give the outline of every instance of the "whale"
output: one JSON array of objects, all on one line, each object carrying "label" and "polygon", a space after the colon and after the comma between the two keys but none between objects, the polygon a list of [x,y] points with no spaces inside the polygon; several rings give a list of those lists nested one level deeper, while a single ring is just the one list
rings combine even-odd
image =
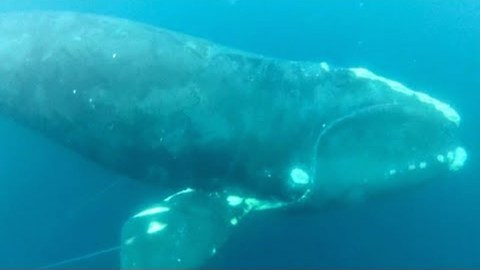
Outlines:
[{"label": "whale", "polygon": [[43,135],[105,168],[156,188],[172,190],[171,195],[130,217],[123,226],[120,239],[122,268],[200,268],[216,254],[245,216],[260,211],[283,211],[286,217],[293,211],[310,211],[314,213],[326,207],[388,194],[427,183],[441,175],[460,170],[468,158],[458,134],[462,117],[452,106],[424,92],[414,90],[397,81],[382,76],[362,67],[334,67],[324,62],[285,60],[229,48],[208,40],[125,19],[86,13],[34,11],[0,14],[0,114]]}]

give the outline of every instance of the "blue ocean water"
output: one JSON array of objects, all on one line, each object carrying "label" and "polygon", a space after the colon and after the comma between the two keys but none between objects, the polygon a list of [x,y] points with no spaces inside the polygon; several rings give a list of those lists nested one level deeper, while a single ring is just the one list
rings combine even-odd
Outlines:
[{"label": "blue ocean water", "polygon": [[[268,0],[264,1],[248,0],[148,0],[89,1],[81,0],[2,0],[0,4],[0,12],[32,10],[67,10],[112,15],[136,20],[205,38],[235,48],[280,58],[327,62],[334,66],[362,66],[448,101],[463,115],[462,138],[469,153],[469,160],[465,169],[454,175],[447,175],[427,186],[386,198],[376,199],[357,206],[327,210],[314,216],[298,214],[289,216],[268,212],[246,221],[209,266],[220,268],[480,268],[480,196],[480,188],[477,158],[480,147],[478,137],[479,125],[477,104],[480,100],[480,1],[410,0],[320,1]],[[110,172],[84,159],[78,155],[2,117],[0,121],[0,244],[0,268],[35,268],[118,245],[121,225],[131,214],[165,194],[157,194],[146,186]],[[115,268],[119,266],[119,252],[111,252],[103,255],[61,266],[69,268]]]}]

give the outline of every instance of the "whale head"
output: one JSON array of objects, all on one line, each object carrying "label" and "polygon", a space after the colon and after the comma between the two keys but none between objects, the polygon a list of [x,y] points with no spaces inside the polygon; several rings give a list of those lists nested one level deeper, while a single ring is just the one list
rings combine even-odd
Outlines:
[{"label": "whale head", "polygon": [[353,68],[337,72],[336,76],[342,76],[342,86],[334,87],[320,98],[336,105],[322,104],[328,113],[324,120],[320,134],[316,140],[314,164],[315,170],[315,179],[311,194],[312,200],[318,204],[333,201],[341,201],[362,200],[366,197],[424,183],[450,171],[457,171],[462,168],[467,158],[467,154],[459,141],[457,133],[461,118],[457,112],[449,105],[424,93],[413,91],[400,83],[377,75],[363,68]]}]

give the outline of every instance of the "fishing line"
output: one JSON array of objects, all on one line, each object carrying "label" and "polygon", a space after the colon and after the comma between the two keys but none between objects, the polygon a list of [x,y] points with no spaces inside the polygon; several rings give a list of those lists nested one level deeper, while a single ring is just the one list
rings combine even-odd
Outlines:
[{"label": "fishing line", "polygon": [[127,183],[127,179],[120,177],[120,178],[111,183],[107,186],[102,189],[92,196],[91,196],[86,200],[83,201],[82,204],[78,205],[74,211],[74,212],[78,212],[83,209],[87,206],[97,201],[103,197],[103,195],[107,193],[114,188],[120,185],[121,184]]},{"label": "fishing line", "polygon": [[116,246],[112,247],[101,250],[87,254],[67,259],[54,263],[43,266],[38,268],[39,269],[48,269],[76,262],[93,258],[102,255],[110,253],[118,250],[122,247],[120,246]]},{"label": "fishing line", "polygon": [[125,178],[119,178],[109,184],[86,199],[82,200],[79,204],[71,206],[63,212],[68,214],[58,217],[56,224],[60,225],[69,220],[72,220],[78,217],[81,213],[83,211],[89,206],[97,202],[101,199],[108,193],[115,188],[126,183],[127,182]]}]

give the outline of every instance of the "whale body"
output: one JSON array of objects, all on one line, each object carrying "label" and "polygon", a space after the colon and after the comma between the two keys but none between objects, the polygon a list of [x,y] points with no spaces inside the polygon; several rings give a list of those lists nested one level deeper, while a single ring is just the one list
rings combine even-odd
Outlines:
[{"label": "whale body", "polygon": [[455,135],[461,120],[459,114],[448,104],[363,68],[334,68],[325,63],[290,61],[261,56],[225,47],[206,40],[124,19],[68,12],[29,12],[0,15],[0,113],[41,133],[105,167],[134,179],[178,191],[157,204],[135,215],[126,222],[122,235],[122,268],[198,268],[215,253],[241,219],[247,214],[259,210],[294,207],[319,208],[328,204],[366,197],[416,185],[444,172],[460,170],[468,156]]}]

